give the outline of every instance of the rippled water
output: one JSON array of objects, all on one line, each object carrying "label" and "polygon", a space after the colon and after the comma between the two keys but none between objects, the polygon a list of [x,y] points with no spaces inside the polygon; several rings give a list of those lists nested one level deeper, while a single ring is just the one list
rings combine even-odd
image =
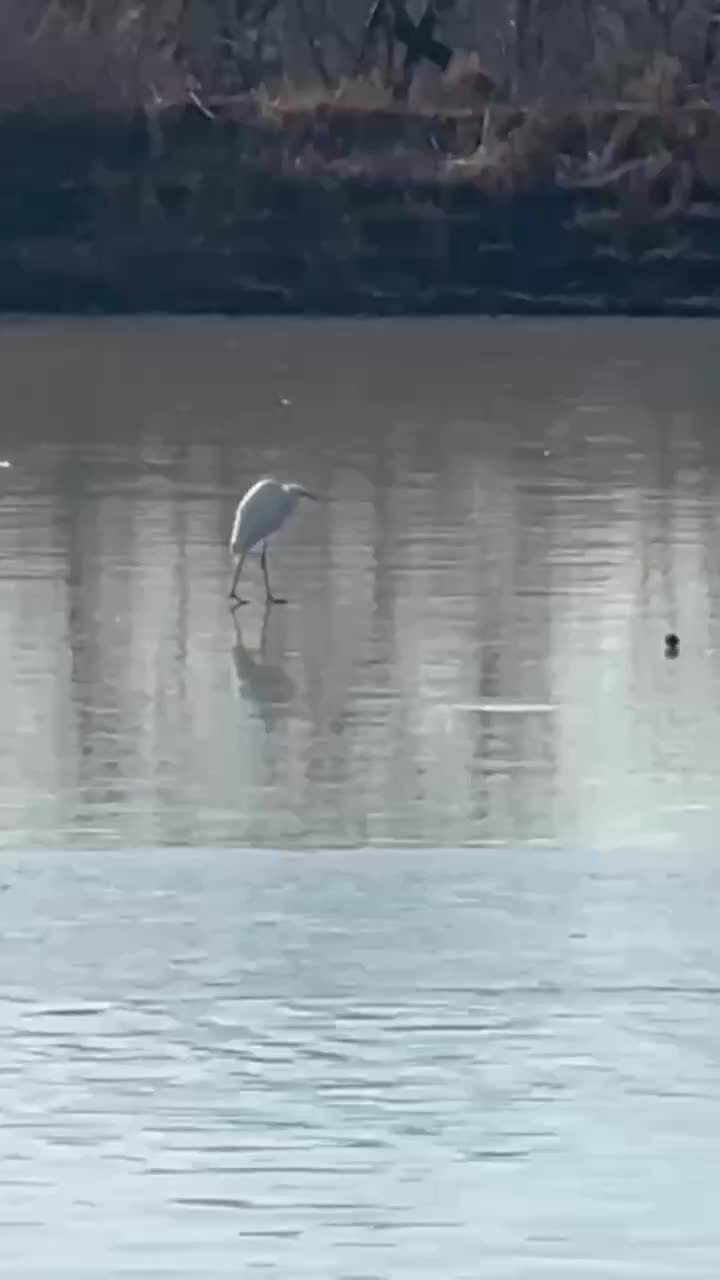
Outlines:
[{"label": "rippled water", "polygon": [[577,857],[498,850],[484,853],[277,854],[186,851],[17,857],[6,865],[0,955],[5,984],[0,1002],[2,1153],[0,1256],[3,1276],[175,1276],[440,1277],[717,1277],[720,1231],[715,1205],[720,1124],[717,911],[720,868],[699,858]]},{"label": "rippled water", "polygon": [[716,1278],[720,1256],[720,1229],[715,1206],[720,1123],[717,911],[720,869],[699,857],[560,856],[545,852],[275,854],[168,850],[158,853],[19,856],[6,863],[0,953],[4,980],[0,1011],[1,1152],[0,1259],[3,1275],[209,1277],[263,1273],[280,1277],[569,1277]]},{"label": "rippled water", "polygon": [[[720,1132],[720,947],[717,930],[720,739],[718,508],[720,373],[713,325],[659,323],[94,321],[5,323],[0,333],[0,553],[0,1275],[45,1278],[280,1276],[325,1280],[669,1280],[716,1280],[720,1267],[715,1188]],[[270,574],[292,603],[265,613],[258,564],[247,575],[254,602],[231,621],[228,531],[239,492],[268,471],[321,493],[271,544]],[[678,630],[680,658],[664,658],[663,635]]]}]

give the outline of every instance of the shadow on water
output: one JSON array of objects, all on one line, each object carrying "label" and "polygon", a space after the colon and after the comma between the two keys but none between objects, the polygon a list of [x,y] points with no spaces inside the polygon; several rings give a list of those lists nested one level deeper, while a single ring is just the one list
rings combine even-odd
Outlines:
[{"label": "shadow on water", "polygon": [[263,611],[259,643],[256,649],[247,648],[243,638],[243,622],[247,626],[246,618],[241,618],[242,609],[231,612],[236,640],[232,650],[232,657],[237,677],[238,689],[243,703],[250,706],[261,718],[268,732],[287,718],[296,697],[296,686],[285,670],[285,651],[268,653],[269,633],[272,629],[274,636],[284,639],[285,626],[279,608],[266,604]]}]

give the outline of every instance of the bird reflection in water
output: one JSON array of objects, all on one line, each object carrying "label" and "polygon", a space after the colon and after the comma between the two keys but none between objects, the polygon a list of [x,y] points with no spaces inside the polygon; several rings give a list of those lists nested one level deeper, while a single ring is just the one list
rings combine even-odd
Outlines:
[{"label": "bird reflection in water", "polygon": [[255,712],[260,716],[268,732],[279,722],[287,718],[296,694],[295,684],[288,675],[282,661],[268,660],[269,632],[282,627],[284,641],[285,619],[276,613],[274,623],[270,628],[271,606],[269,602],[264,609],[259,645],[254,649],[248,648],[244,641],[238,613],[233,613],[235,640],[232,655],[237,676],[240,695],[252,704]]}]

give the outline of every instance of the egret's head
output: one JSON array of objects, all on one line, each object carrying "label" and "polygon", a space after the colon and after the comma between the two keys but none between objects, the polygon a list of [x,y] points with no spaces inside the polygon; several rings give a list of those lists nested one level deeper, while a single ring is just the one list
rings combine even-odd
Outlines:
[{"label": "egret's head", "polygon": [[300,485],[292,482],[283,485],[285,492],[292,498],[293,502],[297,502],[302,497],[309,499],[313,501],[317,501],[317,497]]}]

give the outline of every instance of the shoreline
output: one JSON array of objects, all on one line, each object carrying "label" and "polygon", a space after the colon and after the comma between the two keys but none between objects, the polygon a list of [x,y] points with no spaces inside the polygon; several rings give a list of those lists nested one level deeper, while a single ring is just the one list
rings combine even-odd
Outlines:
[{"label": "shoreline", "polygon": [[720,315],[720,112],[705,103],[677,105],[669,112],[646,105],[590,105],[576,111],[498,109],[450,114],[350,107],[339,102],[295,107],[238,99],[209,105],[208,113],[187,105],[160,112],[73,116],[20,112],[0,118],[0,312],[21,314],[436,315],[614,315],[714,317]]}]

